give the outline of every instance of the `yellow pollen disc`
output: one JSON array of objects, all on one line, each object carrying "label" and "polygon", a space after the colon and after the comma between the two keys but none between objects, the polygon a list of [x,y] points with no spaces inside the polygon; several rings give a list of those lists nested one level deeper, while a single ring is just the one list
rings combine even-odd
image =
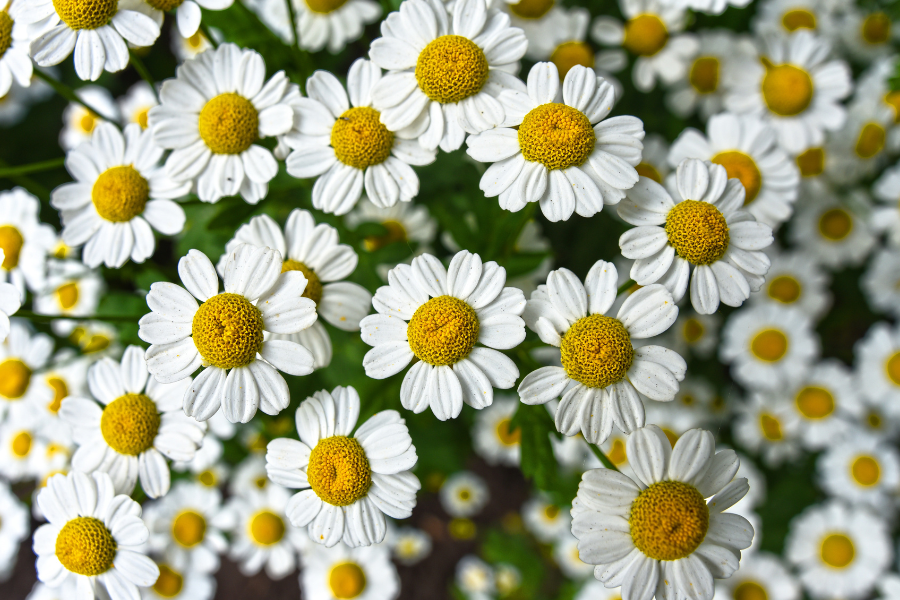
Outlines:
[{"label": "yellow pollen disc", "polygon": [[94,113],[90,111],[84,111],[77,120],[75,124],[77,128],[81,130],[85,134],[91,134],[96,126],[99,117]]},{"label": "yellow pollen disc", "polygon": [[365,574],[358,564],[351,562],[346,562],[338,564],[331,568],[328,579],[331,592],[335,599],[346,600],[357,598],[365,590],[367,581]]},{"label": "yellow pollen disc", "polygon": [[782,275],[773,279],[767,287],[767,295],[771,298],[785,304],[790,304],[795,302],[801,297],[802,287],[799,281],[793,277],[786,275]]},{"label": "yellow pollen disc", "polygon": [[796,162],[802,177],[806,178],[820,175],[824,172],[825,153],[823,148],[811,148],[796,157]]},{"label": "yellow pollen disc", "polygon": [[695,403],[695,399],[692,395],[688,394],[683,394],[680,398],[681,403],[687,406],[691,406]]},{"label": "yellow pollen disc", "polygon": [[783,439],[783,435],[780,421],[775,417],[765,413],[760,414],[760,428],[765,438],[770,441],[779,441]]},{"label": "yellow pollen disc", "polygon": [[850,470],[853,480],[858,484],[865,487],[870,487],[875,485],[880,481],[881,473],[879,462],[872,456],[863,455],[856,458],[853,462]]},{"label": "yellow pollen disc", "polygon": [[268,510],[261,510],[253,515],[249,521],[248,526],[248,531],[251,538],[257,545],[268,546],[278,543],[283,537],[286,530],[284,520],[279,516]]},{"label": "yellow pollen disc", "polygon": [[538,19],[544,16],[555,5],[555,0],[521,0],[517,3],[507,6],[513,14],[524,19]]},{"label": "yellow pollen disc", "polygon": [[713,56],[698,57],[694,62],[690,70],[689,79],[691,86],[700,94],[709,94],[715,92],[718,88],[719,83],[720,67],[719,60]]},{"label": "yellow pollen disc", "polygon": [[841,534],[831,534],[824,538],[821,545],[820,554],[823,562],[830,567],[837,569],[845,568],[853,562],[855,555],[855,548],[851,539],[845,535]]},{"label": "yellow pollen disc", "polygon": [[13,20],[5,10],[0,10],[0,56],[1,58],[12,44],[12,36]]},{"label": "yellow pollen disc", "polygon": [[744,206],[753,202],[761,189],[762,177],[759,169],[752,157],[740,151],[733,150],[722,152],[714,156],[710,161],[724,167],[727,173],[727,177],[739,179],[745,190]]},{"label": "yellow pollen disc", "polygon": [[884,95],[883,101],[894,111],[894,123],[896,124],[900,123],[900,91],[891,91]]},{"label": "yellow pollen disc", "polygon": [[205,39],[202,35],[199,30],[188,38],[184,40],[188,46],[195,49],[200,47]]},{"label": "yellow pollen disc", "polygon": [[29,455],[32,446],[33,440],[32,436],[27,431],[22,431],[13,437],[11,444],[11,450],[14,455],[19,458],[23,458]]},{"label": "yellow pollen disc", "polygon": [[307,280],[307,284],[302,296],[312,300],[318,305],[321,300],[323,291],[323,286],[320,279],[313,270],[303,263],[299,261],[287,260],[282,264],[282,273],[290,271],[301,271]]},{"label": "yellow pollen disc", "polygon": [[347,0],[305,0],[307,7],[313,12],[321,14],[328,14],[340,8],[345,4]]},{"label": "yellow pollen disc", "polygon": [[363,243],[367,251],[372,252],[376,251],[393,243],[400,242],[405,242],[409,239],[405,228],[400,222],[393,220],[386,220],[380,224],[386,229],[386,233],[382,235],[366,237]]},{"label": "yellow pollen disc", "polygon": [[180,545],[187,548],[195,546],[204,540],[207,525],[206,520],[202,515],[192,510],[186,510],[179,513],[172,522],[172,535],[174,540]]},{"label": "yellow pollen disc", "polygon": [[640,162],[635,168],[639,176],[648,178],[658,183],[662,183],[662,177],[660,173],[652,164],[645,162]]},{"label": "yellow pollen disc", "polygon": [[[886,372],[891,381],[896,385],[900,386],[900,352],[896,352],[886,361]],[[0,363],[0,374],[3,372],[3,365]],[[0,381],[2,381],[2,374],[0,376]],[[2,393],[2,388],[0,388],[0,393]]]},{"label": "yellow pollen disc", "polygon": [[79,289],[77,283],[73,282],[69,282],[58,287],[55,292],[59,304],[62,309],[65,310],[71,309],[78,302],[79,294]]},{"label": "yellow pollen disc", "polygon": [[366,495],[371,485],[371,470],[364,450],[356,439],[344,436],[334,436],[320,440],[311,452],[307,472],[307,477],[314,492],[324,501],[335,506],[348,506]]},{"label": "yellow pollen disc", "polygon": [[206,363],[224,369],[245,366],[253,361],[263,342],[263,319],[260,311],[240,294],[222,293],[212,297],[200,306],[192,321],[192,336],[198,351]]},{"label": "yellow pollen disc", "polygon": [[434,366],[452,365],[469,355],[478,339],[480,326],[476,313],[466,302],[451,296],[441,296],[431,299],[417,309],[408,323],[407,334],[410,348],[416,357]]},{"label": "yellow pollen disc", "polygon": [[21,360],[15,358],[11,358],[0,363],[0,395],[8,400],[16,400],[24,396],[29,386],[32,373],[31,369]]},{"label": "yellow pollen disc", "polygon": [[684,323],[682,333],[685,340],[689,343],[695,343],[703,337],[705,330],[705,328],[699,320],[694,318],[689,318]]},{"label": "yellow pollen disc", "polygon": [[147,0],[148,4],[161,11],[167,12],[174,9],[178,7],[182,4],[184,0]]},{"label": "yellow pollen disc", "polygon": [[127,222],[142,213],[149,198],[149,185],[146,179],[135,169],[131,166],[119,166],[110,168],[99,175],[92,188],[92,201],[100,217],[110,222]]},{"label": "yellow pollen disc", "polygon": [[479,92],[487,80],[489,72],[489,66],[485,55],[481,48],[466,37],[455,35],[445,35],[432,40],[418,55],[415,73],[419,88],[429,99],[443,104],[456,103]]},{"label": "yellow pollen disc", "polygon": [[448,525],[448,531],[453,539],[464,540],[473,539],[477,532],[477,528],[474,522],[469,519],[463,518],[453,518]]},{"label": "yellow pollen disc", "polygon": [[544,511],[544,515],[548,521],[554,521],[559,516],[560,510],[557,505],[550,504],[545,507]]},{"label": "yellow pollen disc", "polygon": [[860,132],[854,149],[857,156],[863,159],[869,159],[881,152],[884,147],[886,139],[886,130],[878,123],[871,122],[864,125]]},{"label": "yellow pollen disc", "polygon": [[54,396],[50,403],[48,403],[47,408],[52,414],[57,414],[61,406],[62,401],[69,395],[68,387],[66,383],[62,378],[56,377],[51,377],[47,379],[47,383],[54,392]]},{"label": "yellow pollen disc", "polygon": [[158,595],[164,598],[173,598],[179,595],[183,588],[184,579],[182,575],[169,567],[164,565],[159,565],[159,576],[156,582],[152,587],[153,591]]},{"label": "yellow pollen disc", "polygon": [[694,265],[709,265],[720,259],[728,249],[729,239],[729,229],[725,218],[715,206],[707,202],[692,200],[684,200],[671,209],[666,218],[665,229],[670,244],[674,247],[677,254]]},{"label": "yellow pollen disc", "polygon": [[107,25],[112,17],[116,14],[118,6],[118,0],[53,0],[53,6],[60,19],[73,30],[94,29]]},{"label": "yellow pollen disc", "polygon": [[891,38],[891,20],[884,12],[876,12],[867,16],[861,26],[861,34],[863,39],[867,44],[874,45],[878,45],[886,43]]},{"label": "yellow pollen disc", "polygon": [[142,130],[146,130],[148,126],[148,119],[149,107],[145,107],[136,112],[134,117],[134,121],[139,124]]},{"label": "yellow pollen disc", "polygon": [[4,270],[9,271],[15,268],[18,264],[20,255],[24,242],[24,238],[16,227],[9,225],[0,226],[0,248],[4,253],[4,257],[1,265]]},{"label": "yellow pollen disc", "polygon": [[820,218],[818,225],[821,235],[829,241],[840,241],[849,235],[853,227],[853,220],[849,213],[843,209],[839,208],[833,208],[823,213]]},{"label": "yellow pollen disc", "polygon": [[203,471],[197,475],[197,480],[202,484],[207,487],[216,487],[218,483],[218,478],[215,472],[211,468]]},{"label": "yellow pollen disc", "polygon": [[807,10],[801,9],[795,9],[784,13],[782,17],[782,25],[788,32],[793,32],[799,29],[804,29],[815,30],[817,27],[817,20],[815,14]]},{"label": "yellow pollen disc", "polygon": [[580,65],[592,69],[594,68],[595,58],[592,48],[584,42],[576,41],[570,41],[561,44],[555,48],[551,55],[550,60],[558,69],[560,80],[564,80],[567,73],[575,66]]},{"label": "yellow pollen disc", "polygon": [[623,46],[632,53],[641,56],[653,56],[667,44],[669,34],[664,23],[656,14],[640,14],[629,20],[625,25]]},{"label": "yellow pollen disc", "polygon": [[866,417],[866,421],[869,426],[873,429],[881,429],[883,422],[881,416],[876,412],[870,412]]},{"label": "yellow pollen disc", "polygon": [[83,340],[82,351],[84,354],[88,354],[105,350],[111,343],[111,339],[104,335],[100,334],[92,335],[89,340]]},{"label": "yellow pollen disc", "polygon": [[582,165],[594,150],[596,136],[589,120],[581,111],[562,103],[549,103],[534,108],[525,116],[518,130],[518,142],[524,158],[529,161],[541,163],[550,170],[559,169]]},{"label": "yellow pollen disc", "polygon": [[674,481],[662,481],[651,485],[639,494],[632,504],[629,519],[631,536],[636,547],[647,556],[655,560],[677,560],[689,556],[698,547],[705,537],[709,526],[709,510],[703,497],[695,487],[686,483]]},{"label": "yellow pollen disc", "polygon": [[259,489],[265,489],[268,483],[268,478],[265,476],[261,476],[254,480],[254,485]]},{"label": "yellow pollen disc", "polygon": [[235,93],[223,93],[209,100],[201,110],[199,116],[199,132],[202,139],[214,154],[240,154],[249,148],[258,138],[259,119],[257,110],[249,100]]},{"label": "yellow pollen disc", "polygon": [[511,418],[505,418],[498,422],[495,430],[497,438],[504,446],[514,446],[520,444],[521,435],[521,431],[518,427],[514,428],[511,428]]},{"label": "yellow pollen disc", "polygon": [[390,155],[395,136],[380,121],[380,112],[370,107],[354,107],[344,112],[334,123],[331,134],[331,144],[339,161],[349,166],[360,169],[383,163]]},{"label": "yellow pollen disc", "polygon": [[795,401],[798,410],[805,418],[815,420],[824,418],[832,414],[835,408],[835,403],[833,395],[827,390],[819,387],[810,386],[802,389],[798,392]]},{"label": "yellow pollen disc", "polygon": [[607,455],[610,461],[616,466],[621,465],[627,461],[626,445],[624,441],[620,439],[615,439]]},{"label": "yellow pollen disc", "polygon": [[790,64],[784,64],[776,65],[766,64],[766,73],[762,82],[762,92],[765,103],[771,111],[780,116],[794,116],[803,112],[810,104],[813,96],[814,88],[812,79],[805,70]]},{"label": "yellow pollen disc", "polygon": [[563,336],[561,344],[561,362],[569,378],[593,388],[603,388],[622,380],[631,366],[634,358],[634,350],[628,332],[619,320],[599,314],[593,314],[577,320]]},{"label": "yellow pollen disc", "polygon": [[744,581],[735,587],[733,594],[733,600],[768,600],[768,595],[765,589],[760,585],[751,581]]},{"label": "yellow pollen disc", "polygon": [[775,362],[783,358],[788,349],[788,340],[786,336],[782,331],[774,329],[766,329],[756,334],[752,339],[750,343],[750,349],[752,354],[759,359],[768,362]]},{"label": "yellow pollen disc", "polygon": [[114,400],[103,409],[100,426],[101,432],[106,442],[116,453],[133,456],[137,456],[151,447],[159,429],[161,418],[155,403],[146,395],[129,393]]},{"label": "yellow pollen disc", "polygon": [[55,547],[55,555],[68,571],[85,576],[96,576],[106,572],[113,567],[113,563],[117,550],[116,542],[103,522],[93,517],[77,517],[67,522],[63,527],[57,537]]}]

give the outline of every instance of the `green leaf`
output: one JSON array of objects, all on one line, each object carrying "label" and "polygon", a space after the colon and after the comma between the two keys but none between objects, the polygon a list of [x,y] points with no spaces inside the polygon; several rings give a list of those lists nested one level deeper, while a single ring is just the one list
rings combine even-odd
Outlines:
[{"label": "green leaf", "polygon": [[521,432],[521,462],[520,467],[523,474],[540,488],[544,490],[552,490],[558,486],[558,472],[559,468],[555,457],[550,439],[550,435],[556,435],[556,428],[546,409],[543,405],[530,405],[520,404],[511,422],[511,427],[519,427]]}]

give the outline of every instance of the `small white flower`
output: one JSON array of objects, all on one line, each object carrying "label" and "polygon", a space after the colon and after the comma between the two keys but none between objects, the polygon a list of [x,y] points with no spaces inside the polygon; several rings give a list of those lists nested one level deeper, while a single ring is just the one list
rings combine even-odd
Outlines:
[{"label": "small white flower", "polygon": [[489,490],[484,480],[476,474],[469,471],[461,471],[449,476],[443,483],[439,492],[440,503],[446,513],[454,518],[468,518],[476,515],[481,512],[490,500]]},{"label": "small white flower", "polygon": [[428,556],[432,549],[432,540],[430,535],[423,530],[412,527],[394,527],[389,524],[385,542],[391,549],[393,558],[403,566],[413,566]]},{"label": "small white flower", "polygon": [[767,252],[772,262],[766,276],[766,280],[761,289],[751,294],[750,302],[754,304],[769,304],[784,307],[795,307],[816,320],[822,318],[830,307],[832,299],[829,289],[830,275],[822,266],[817,255],[809,252],[799,251],[780,253],[770,247]]},{"label": "small white flower", "polygon": [[300,577],[300,582],[303,598],[310,600],[338,600],[342,599],[365,600],[394,600],[400,593],[400,580],[395,566],[391,563],[389,550],[383,545],[361,548],[349,548],[341,544],[331,548],[314,546],[304,556],[304,567]]},{"label": "small white flower", "polygon": [[775,395],[776,400],[790,407],[798,420],[797,432],[805,447],[812,451],[821,450],[842,442],[856,433],[850,416],[862,408],[856,383],[850,371],[843,364],[833,359],[828,359],[813,367],[799,385],[783,390],[779,390]]},{"label": "small white flower", "polygon": [[857,435],[838,444],[830,445],[817,461],[818,477],[823,490],[831,496],[856,505],[863,505],[879,511],[891,511],[895,505],[895,491],[900,483],[900,454],[893,446],[874,436],[868,435]]},{"label": "small white flower", "polygon": [[10,0],[0,0],[0,41],[0,75],[0,99],[9,92],[14,80],[19,85],[23,87],[29,87],[32,79],[33,68],[30,56],[30,49],[32,28],[24,21],[18,17],[25,5],[20,0],[14,3]]},{"label": "small white flower", "polygon": [[54,391],[34,374],[46,366],[53,351],[54,343],[51,337],[42,333],[36,333],[28,322],[20,319],[12,319],[9,334],[0,345],[0,424],[10,413],[14,415],[32,408],[34,404],[47,404],[53,399]]},{"label": "small white flower", "polygon": [[766,466],[774,468],[801,455],[802,449],[800,443],[800,420],[795,411],[781,398],[777,398],[769,393],[754,393],[745,401],[737,405],[735,409],[734,435],[736,440],[743,447],[759,455]]},{"label": "small white flower", "polygon": [[146,600],[212,600],[216,589],[216,581],[214,577],[191,568],[180,570],[162,562],[157,562],[159,570],[159,576],[153,586],[141,589],[141,599]]},{"label": "small white flower", "polygon": [[45,283],[47,256],[56,243],[56,235],[52,227],[39,221],[40,200],[18,186],[10,191],[0,192],[0,250],[4,252],[3,260],[0,264],[0,282],[8,282],[15,286],[20,295],[20,299],[24,301],[26,288],[34,291],[41,291]]},{"label": "small white flower", "polygon": [[832,268],[856,266],[862,263],[875,245],[876,240],[869,226],[870,200],[867,193],[860,188],[841,195],[847,200],[839,199],[832,191],[822,190],[814,196],[805,199],[798,207],[797,213],[791,224],[789,232],[790,240],[798,247],[812,255],[819,263]]},{"label": "small white flower", "polygon": [[520,442],[521,432],[518,427],[512,426],[511,421],[518,405],[516,397],[503,396],[496,398],[493,404],[478,413],[472,433],[472,443],[475,450],[490,465],[502,465],[515,467],[519,465],[520,457]]},{"label": "small white flower", "polygon": [[76,95],[86,104],[97,110],[100,114],[94,112],[86,108],[81,104],[73,102],[67,105],[63,112],[63,127],[60,133],[59,140],[60,146],[63,150],[68,151],[78,147],[81,143],[90,141],[96,127],[104,120],[115,122],[120,118],[119,109],[107,88],[96,85],[86,85],[76,90]]},{"label": "small white flower", "polygon": [[169,12],[174,10],[178,31],[182,37],[189,38],[199,32],[201,21],[201,8],[210,11],[220,11],[229,8],[235,0],[145,0],[150,8],[149,12],[151,17],[161,29],[165,13]]},{"label": "small white flower", "polygon": [[[34,296],[33,303],[35,313],[71,317],[87,317],[94,314],[106,287],[103,278],[96,270],[86,267],[83,263],[73,260],[50,260],[48,266],[48,274],[45,287],[42,292]],[[72,319],[56,319],[50,324],[55,334],[63,336],[71,335],[76,326],[76,321]]]},{"label": "small white flower", "polygon": [[158,104],[158,100],[153,90],[147,82],[141,80],[130,87],[124,96],[117,99],[118,108],[122,121],[125,126],[132,123],[137,123],[143,131],[148,128],[149,110]]},{"label": "small white flower", "polygon": [[298,37],[300,47],[313,52],[319,51],[326,47],[333,54],[340,52],[349,43],[358,40],[362,35],[366,25],[378,21],[382,14],[381,4],[370,0],[290,0],[294,5],[296,20],[294,35]]},{"label": "small white flower", "polygon": [[568,537],[571,523],[571,517],[569,513],[569,507],[561,507],[546,496],[542,494],[533,497],[522,505],[521,514],[525,527],[540,541],[544,543],[550,543],[554,540],[563,537]]},{"label": "small white flower", "polygon": [[741,568],[729,578],[716,583],[716,600],[743,600],[750,597],[765,598],[769,600],[799,600],[801,596],[800,586],[796,579],[789,571],[780,557],[769,553],[759,552],[751,555],[742,560]]},{"label": "small white flower", "polygon": [[867,64],[879,58],[889,56],[894,53],[894,43],[900,34],[890,14],[882,10],[875,10],[871,11],[851,5],[846,7],[837,20],[835,30],[840,36],[846,51],[852,58],[863,64]]}]

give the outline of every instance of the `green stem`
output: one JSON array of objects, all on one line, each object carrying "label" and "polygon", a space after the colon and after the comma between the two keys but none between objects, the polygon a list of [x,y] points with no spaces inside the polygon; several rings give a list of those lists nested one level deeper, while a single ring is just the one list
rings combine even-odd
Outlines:
[{"label": "green stem", "polygon": [[64,167],[65,161],[65,157],[24,165],[0,168],[0,178],[9,178],[56,169]]},{"label": "green stem", "polygon": [[635,285],[636,285],[636,281],[630,279],[620,286],[617,291],[617,296],[620,295]]},{"label": "green stem", "polygon": [[159,101],[159,97],[155,82],[141,58],[133,50],[129,50],[131,62],[135,69],[141,77],[149,86],[158,103]]},{"label": "green stem", "polygon": [[[5,177],[18,185],[22,186],[43,200],[49,200],[50,192],[48,189],[31,178],[23,175],[10,174]],[[7,170],[13,170],[16,169],[1,159],[0,160],[0,169]]]},{"label": "green stem", "polygon": [[34,69],[34,75],[46,82],[49,85],[61,96],[72,102],[80,105],[98,117],[109,122],[109,118],[105,115],[78,97],[74,90],[65,84],[51,77],[39,69]]},{"label": "green stem", "polygon": [[218,47],[218,43],[216,41],[213,37],[211,32],[206,24],[201,21],[200,25],[200,29],[203,35],[214,49]]},{"label": "green stem", "polygon": [[104,315],[100,314],[79,316],[51,315],[38,314],[31,311],[19,311],[12,316],[24,318],[41,323],[64,319],[70,320],[87,321],[101,321],[113,323],[122,322],[134,323],[140,320],[144,315]]},{"label": "green stem", "polygon": [[610,469],[618,472],[618,469],[599,447],[593,444],[588,443],[589,447],[594,454],[601,462],[607,469]]}]

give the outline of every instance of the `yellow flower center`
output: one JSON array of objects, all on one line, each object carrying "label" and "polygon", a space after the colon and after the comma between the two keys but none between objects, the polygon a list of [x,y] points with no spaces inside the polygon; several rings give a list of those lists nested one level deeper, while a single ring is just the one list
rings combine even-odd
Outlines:
[{"label": "yellow flower center", "polygon": [[201,110],[199,117],[199,132],[202,139],[214,154],[240,154],[249,148],[258,138],[259,118],[257,110],[249,100],[235,93],[223,93],[209,100]]},{"label": "yellow flower center", "polygon": [[363,242],[367,251],[372,252],[376,251],[393,243],[400,242],[405,242],[409,239],[405,228],[400,222],[393,220],[388,220],[380,223],[386,230],[385,234],[381,235],[366,237]]},{"label": "yellow flower center", "polygon": [[146,179],[133,167],[129,165],[110,168],[99,175],[92,188],[92,200],[97,212],[103,219],[113,222],[127,222],[142,213],[149,198],[149,185]]},{"label": "yellow flower center", "polygon": [[840,208],[834,208],[826,211],[821,215],[818,225],[821,235],[829,241],[840,241],[849,235],[853,227],[853,223],[852,218],[848,212]]},{"label": "yellow flower center", "polygon": [[346,600],[357,598],[365,590],[367,582],[366,577],[364,572],[358,564],[351,562],[346,562],[335,565],[331,568],[328,579],[330,590],[335,599]]},{"label": "yellow flower center", "polygon": [[211,468],[203,471],[197,475],[197,480],[203,485],[207,487],[217,487],[218,483],[218,478],[215,472]]},{"label": "yellow flower center", "polygon": [[[886,363],[886,367],[887,375],[894,384],[900,386],[900,352],[896,352],[890,357]],[[3,365],[0,365],[0,374],[2,374]],[[0,381],[2,381],[2,375],[0,375]]]},{"label": "yellow flower center", "polygon": [[682,332],[684,339],[689,343],[695,343],[701,339],[705,332],[705,328],[699,320],[695,318],[687,318],[683,325]]},{"label": "yellow flower center", "polygon": [[159,565],[159,576],[152,588],[156,594],[165,598],[173,598],[179,595],[183,588],[184,579],[182,575],[165,565]]},{"label": "yellow flower center", "polygon": [[324,501],[335,506],[348,506],[366,495],[371,485],[371,470],[364,450],[355,438],[343,436],[334,436],[320,440],[311,452],[307,471],[307,475],[311,488]]},{"label": "yellow flower center", "polygon": [[666,218],[665,229],[670,244],[674,247],[677,254],[694,265],[709,265],[720,259],[728,249],[729,239],[729,229],[725,218],[715,206],[707,202],[692,200],[684,200],[671,209]]},{"label": "yellow flower center", "polygon": [[13,455],[19,458],[23,458],[29,455],[33,443],[33,439],[30,433],[26,431],[22,431],[15,435],[12,440],[10,447]]},{"label": "yellow flower center", "polygon": [[639,494],[632,504],[629,519],[631,536],[636,547],[647,556],[655,560],[677,560],[687,557],[696,550],[705,537],[709,526],[709,510],[703,497],[695,487],[686,483],[674,481],[661,481],[653,484]]},{"label": "yellow flower center", "polygon": [[883,98],[884,103],[888,105],[893,110],[894,116],[894,123],[896,124],[900,123],[900,91],[888,91]]},{"label": "yellow flower center", "polygon": [[16,358],[10,358],[0,363],[0,395],[8,400],[16,400],[24,396],[29,386],[32,373],[31,369],[22,361]]},{"label": "yellow flower center", "polygon": [[358,169],[363,169],[384,162],[390,155],[395,135],[387,129],[380,121],[380,112],[370,107],[354,107],[344,112],[334,123],[331,134],[331,144],[335,151],[336,157],[343,163]]},{"label": "yellow flower center", "polygon": [[480,327],[476,313],[466,302],[451,296],[441,296],[431,299],[417,309],[408,323],[407,334],[410,348],[416,357],[434,366],[452,365],[469,355],[478,339]]},{"label": "yellow flower center", "polygon": [[253,515],[250,520],[248,526],[249,535],[256,544],[263,546],[270,546],[280,542],[285,533],[286,529],[283,519],[279,516],[268,510],[261,510]]},{"label": "yellow flower center", "polygon": [[347,0],[305,0],[307,7],[313,12],[321,14],[328,14],[340,8],[345,4]]},{"label": "yellow flower center", "polygon": [[719,83],[720,69],[720,65],[719,61],[716,57],[708,56],[704,56],[698,58],[694,61],[690,71],[689,78],[690,83],[695,90],[700,94],[709,94],[717,91]]},{"label": "yellow flower center", "polygon": [[73,126],[80,130],[83,134],[88,135],[92,133],[99,119],[98,115],[90,111],[82,110],[79,116],[74,120]]},{"label": "yellow flower center", "polygon": [[429,43],[418,56],[415,74],[419,87],[426,96],[432,100],[443,104],[456,103],[479,92],[487,80],[489,72],[489,66],[485,55],[481,48],[466,37],[455,35],[445,35],[437,38]]},{"label": "yellow flower center", "polygon": [[211,298],[200,306],[192,321],[192,336],[198,351],[206,363],[224,369],[245,366],[253,361],[263,342],[263,319],[260,311],[240,294],[222,293]]},{"label": "yellow flower center", "polygon": [[810,177],[814,177],[822,174],[824,170],[825,156],[825,152],[823,148],[810,148],[796,157],[796,162],[802,177],[806,178]]},{"label": "yellow flower center", "polygon": [[282,273],[290,271],[301,271],[307,280],[307,284],[302,296],[312,300],[318,305],[321,300],[323,292],[323,286],[320,279],[311,268],[299,261],[289,259],[284,262],[282,268]]},{"label": "yellow flower center", "polygon": [[541,163],[550,170],[566,168],[583,164],[594,150],[596,136],[589,120],[581,111],[562,103],[548,103],[532,109],[524,118],[518,130],[518,141],[524,158],[529,161]]},{"label": "yellow flower center", "polygon": [[879,463],[875,457],[864,455],[860,455],[853,462],[850,470],[853,480],[858,484],[865,487],[870,487],[875,485],[880,481],[881,475],[881,471]]},{"label": "yellow flower center", "polygon": [[681,403],[686,406],[692,406],[696,401],[693,395],[689,394],[684,394],[679,397]]},{"label": "yellow flower center", "polygon": [[134,116],[134,121],[139,124],[142,130],[146,130],[148,126],[148,115],[150,107],[144,107],[137,111]]},{"label": "yellow flower center", "polygon": [[53,0],[53,6],[60,19],[73,30],[94,29],[107,25],[112,17],[116,14],[118,6],[118,0]]},{"label": "yellow flower center", "polygon": [[544,511],[545,518],[549,521],[555,521],[559,515],[560,511],[559,507],[554,504],[549,504],[545,506]]},{"label": "yellow flower center", "polygon": [[192,510],[184,510],[176,516],[172,523],[172,537],[178,544],[189,549],[199,544],[204,540],[207,526],[205,518],[200,514]]},{"label": "yellow flower center", "polygon": [[511,428],[511,418],[504,418],[497,423],[495,430],[497,438],[500,442],[502,444],[506,446],[515,446],[520,443],[521,435],[521,431],[519,427]]},{"label": "yellow flower center", "polygon": [[623,46],[632,53],[641,56],[653,56],[667,44],[669,34],[664,23],[656,14],[640,14],[629,20],[625,25]]},{"label": "yellow flower center", "polygon": [[788,349],[788,340],[786,336],[782,331],[775,329],[765,329],[756,334],[752,339],[750,345],[751,353],[758,359],[768,362],[776,362],[783,358]]},{"label": "yellow flower center", "polygon": [[888,42],[891,36],[891,20],[884,12],[875,12],[866,17],[861,26],[861,34],[864,41],[870,45],[879,45]]},{"label": "yellow flower center", "polygon": [[751,581],[743,581],[734,588],[733,595],[733,600],[768,600],[768,595],[765,589],[760,585]]},{"label": "yellow flower center", "polygon": [[762,92],[765,103],[771,111],[780,116],[795,116],[807,109],[811,102],[814,90],[813,82],[809,74],[802,68],[789,64],[773,65],[764,61],[766,72],[762,82]]},{"label": "yellow flower center", "polygon": [[157,9],[161,11],[167,12],[178,7],[182,4],[184,0],[147,0],[148,4]]},{"label": "yellow flower center", "polygon": [[711,162],[721,165],[726,169],[727,177],[739,179],[745,190],[744,206],[750,204],[757,196],[761,188],[762,178],[760,171],[753,158],[742,152],[734,150],[719,153],[712,158]]},{"label": "yellow flower center", "polygon": [[0,10],[0,56],[1,58],[12,44],[12,36],[13,20],[5,10]]},{"label": "yellow flower center", "polygon": [[67,522],[60,531],[56,539],[55,550],[56,557],[68,571],[85,576],[96,576],[106,572],[113,567],[113,563],[117,550],[117,544],[109,530],[102,521],[92,517],[77,517]]},{"label": "yellow flower center", "polygon": [[70,309],[78,303],[79,293],[79,289],[76,282],[69,282],[58,287],[55,291],[59,305],[64,310]]},{"label": "yellow flower center", "polygon": [[828,535],[824,538],[821,544],[820,554],[823,562],[830,567],[837,569],[845,568],[853,562],[855,555],[855,549],[852,540],[845,535],[836,533]]},{"label": "yellow flower center", "polygon": [[595,58],[593,50],[587,43],[579,41],[570,41],[561,44],[555,48],[551,55],[550,60],[558,69],[560,79],[563,80],[568,72],[575,66],[580,65],[592,69],[594,68]]},{"label": "yellow flower center", "polygon": [[652,164],[645,162],[640,162],[635,168],[639,176],[648,178],[658,183],[662,183],[662,177],[660,173]]},{"label": "yellow flower center", "polygon": [[69,395],[67,383],[61,377],[51,377],[47,379],[47,383],[54,392],[54,396],[50,403],[48,403],[47,408],[52,414],[57,414],[61,406],[62,401]]},{"label": "yellow flower center", "polygon": [[878,123],[871,122],[864,125],[859,134],[855,147],[855,152],[857,156],[863,159],[869,159],[881,152],[884,147],[886,139],[886,130]]},{"label": "yellow flower center", "polygon": [[788,32],[793,32],[799,29],[804,29],[815,30],[817,27],[817,20],[815,14],[805,9],[794,9],[784,13],[782,17],[782,25]]},{"label": "yellow flower center", "polygon": [[760,416],[760,428],[764,437],[768,440],[774,442],[783,440],[783,434],[780,421],[775,417],[766,413],[762,413]]},{"label": "yellow flower center", "polygon": [[867,413],[865,420],[869,427],[876,430],[881,428],[883,424],[883,420],[880,414],[874,411]]},{"label": "yellow flower center", "polygon": [[607,452],[607,456],[612,463],[617,466],[624,464],[627,460],[626,446],[623,440],[616,438],[613,441],[609,451]]},{"label": "yellow flower center", "polygon": [[20,253],[24,243],[24,238],[17,228],[11,225],[0,226],[0,248],[4,253],[4,257],[1,265],[4,270],[9,271],[13,269],[18,265]]},{"label": "yellow flower center", "polygon": [[130,393],[116,399],[105,407],[102,414],[100,428],[105,441],[113,450],[120,454],[137,456],[151,447],[160,427],[161,417],[155,404],[147,395]]},{"label": "yellow flower center", "polygon": [[268,478],[264,475],[254,479],[253,484],[259,489],[266,489],[268,482]]},{"label": "yellow flower center", "polygon": [[199,30],[189,37],[184,40],[187,45],[192,48],[195,49],[199,48],[205,40],[205,38]]},{"label": "yellow flower center", "polygon": [[790,304],[796,302],[800,297],[802,290],[800,282],[796,279],[788,275],[782,275],[773,279],[767,287],[767,295],[771,298],[785,304]]},{"label": "yellow flower center", "polygon": [[544,16],[555,5],[555,0],[521,0],[517,3],[509,5],[510,11],[515,15],[524,19],[538,19]]},{"label": "yellow flower center", "polygon": [[808,386],[800,390],[795,398],[795,402],[798,410],[805,418],[815,420],[822,419],[832,414],[835,408],[835,402],[832,394],[827,390],[823,388],[814,386]]},{"label": "yellow flower center", "polygon": [[628,332],[619,320],[599,314],[593,314],[577,320],[563,336],[561,344],[561,362],[569,378],[592,388],[603,388],[622,380],[631,366],[634,358],[634,350]]}]

